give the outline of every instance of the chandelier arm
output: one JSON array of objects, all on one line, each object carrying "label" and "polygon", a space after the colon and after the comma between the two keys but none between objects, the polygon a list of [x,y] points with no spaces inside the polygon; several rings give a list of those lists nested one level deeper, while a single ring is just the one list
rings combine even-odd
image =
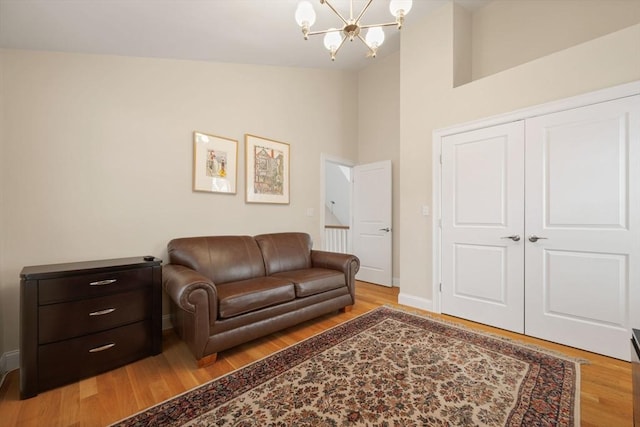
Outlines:
[{"label": "chandelier arm", "polygon": [[376,51],[370,46],[369,45],[363,37],[359,34],[357,36],[364,44],[369,50],[371,53],[375,55]]},{"label": "chandelier arm", "polygon": [[334,55],[337,54],[340,49],[344,44],[345,40],[346,42],[347,37],[345,35],[342,39],[342,40],[340,44],[337,48],[334,53]]},{"label": "chandelier arm", "polygon": [[[354,10],[354,0],[349,0],[349,17],[348,21],[331,3],[337,0],[320,0],[320,4],[326,4],[333,12],[344,24],[341,29],[331,28],[325,30],[309,31],[310,27],[307,22],[299,23],[306,41],[310,35],[328,35],[325,38],[325,47],[330,50],[332,62],[335,58],[336,54],[341,48],[348,37],[350,41],[357,37],[366,46],[370,53],[366,56],[376,57],[377,50],[384,39],[384,33],[380,34],[381,30],[377,29],[381,27],[397,26],[398,31],[402,28],[404,21],[404,11],[399,9],[395,22],[361,25],[360,20],[368,10],[374,0],[368,0],[355,20],[353,16]],[[370,45],[367,41],[361,34],[363,29],[368,29],[373,45]],[[334,49],[336,38],[328,33],[337,32],[341,38],[339,45]],[[296,10],[296,20],[301,21],[300,16],[305,14]],[[302,10],[300,5],[307,2],[301,2],[298,8]],[[310,14],[314,15],[313,9]],[[374,27],[376,32],[372,33]],[[310,11],[306,10],[305,13]]]},{"label": "chandelier arm", "polygon": [[361,30],[370,28],[375,27],[398,26],[396,22],[388,22],[390,23],[377,24],[361,25],[360,28]]},{"label": "chandelier arm", "polygon": [[338,29],[334,30],[326,29],[328,30],[320,30],[307,33],[308,36],[326,34],[332,32],[342,32],[342,29]]},{"label": "chandelier arm", "polygon": [[354,22],[359,22],[359,21],[362,17],[371,4],[373,0],[369,0],[368,2],[363,8],[359,15],[355,20]]},{"label": "chandelier arm", "polygon": [[324,0],[324,3],[341,19],[345,25],[349,25],[349,23],[334,7],[329,1],[330,0]]}]

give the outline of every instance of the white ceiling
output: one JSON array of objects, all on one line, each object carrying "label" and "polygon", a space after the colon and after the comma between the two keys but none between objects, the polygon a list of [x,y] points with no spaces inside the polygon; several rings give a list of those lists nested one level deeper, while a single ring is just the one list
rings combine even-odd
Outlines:
[{"label": "white ceiling", "polygon": [[[345,43],[333,64],[322,44],[322,36],[313,36],[305,42],[293,16],[299,0],[0,0],[0,48],[39,50],[212,61],[303,67],[357,69],[366,66],[372,59],[366,59],[367,48],[360,42]],[[405,28],[421,21],[424,16],[451,0],[414,0],[413,8],[405,19]],[[374,0],[361,20],[362,25],[394,21],[388,10],[388,0]],[[312,0],[318,18],[312,30],[340,27],[340,21],[328,8],[317,0]],[[399,50],[399,31],[392,26],[385,29],[386,39],[378,52],[378,58]],[[332,4],[347,18],[349,12],[349,0],[331,0]],[[489,0],[455,0],[466,7],[475,8]],[[354,0],[354,16],[360,12],[366,0]]]}]

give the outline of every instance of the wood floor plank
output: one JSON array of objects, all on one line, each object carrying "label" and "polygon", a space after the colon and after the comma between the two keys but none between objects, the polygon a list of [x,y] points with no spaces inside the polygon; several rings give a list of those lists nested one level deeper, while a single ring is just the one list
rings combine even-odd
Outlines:
[{"label": "wood floor plank", "polygon": [[[66,411],[55,411],[54,415],[59,417],[61,425],[72,425],[77,423],[78,418],[79,406],[70,405]],[[60,396],[61,402],[75,401],[79,401],[80,391],[79,387],[66,387],[59,390],[61,391]]]},{"label": "wood floor plank", "polygon": [[80,399],[84,399],[94,395],[98,393],[98,389],[96,377],[91,377],[86,379],[79,381],[79,387]]},{"label": "wood floor plank", "polygon": [[[380,306],[387,305],[404,308],[397,304],[398,288],[389,288],[358,282],[356,304],[351,312],[331,314],[221,353],[213,365],[198,369],[195,360],[184,343],[173,332],[166,332],[163,337],[163,351],[160,355],[146,358],[115,370],[46,392],[27,400],[19,400],[19,371],[10,372],[0,390],[0,426],[101,426],[109,424],[234,370]],[[425,314],[475,329],[534,345],[589,361],[581,370],[581,426],[632,426],[632,392],[630,363],[493,328],[449,316],[441,316],[425,312]],[[421,312],[413,308],[403,307],[412,312]]]}]

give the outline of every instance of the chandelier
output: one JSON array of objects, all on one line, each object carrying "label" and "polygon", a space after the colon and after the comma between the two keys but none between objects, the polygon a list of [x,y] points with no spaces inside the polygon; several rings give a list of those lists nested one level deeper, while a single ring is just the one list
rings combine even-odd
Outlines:
[{"label": "chandelier", "polygon": [[[310,36],[324,34],[324,46],[330,53],[331,60],[335,62],[335,56],[346,40],[352,41],[356,38],[363,42],[368,48],[367,56],[375,58],[378,49],[384,41],[385,35],[382,27],[389,26],[397,26],[399,31],[402,27],[405,15],[411,10],[413,0],[391,0],[389,4],[389,10],[395,18],[394,22],[378,24],[362,25],[360,21],[373,0],[369,0],[358,15],[354,19],[353,6],[353,0],[350,0],[350,11],[348,20],[333,6],[329,0],[320,0],[320,4],[325,4],[339,17],[342,27],[318,31],[310,31],[311,27],[315,22],[316,15],[312,5],[309,1],[299,1],[295,14],[295,18],[302,31],[305,41]],[[367,28],[367,33],[364,39],[360,32]]]}]

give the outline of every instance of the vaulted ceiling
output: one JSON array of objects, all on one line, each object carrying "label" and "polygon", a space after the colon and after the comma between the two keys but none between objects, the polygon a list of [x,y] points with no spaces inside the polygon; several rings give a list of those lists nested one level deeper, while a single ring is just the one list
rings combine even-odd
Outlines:
[{"label": "vaulted ceiling", "polygon": [[[358,41],[344,45],[332,63],[322,43],[322,36],[311,37],[306,42],[294,18],[297,0],[0,0],[0,48],[103,54],[287,66],[344,69],[360,69],[373,60],[366,58],[367,48]],[[424,16],[451,0],[414,0],[412,9],[406,18],[405,28],[420,22]],[[374,0],[362,19],[363,24],[389,22],[393,20],[388,8],[388,0]],[[318,0],[312,0],[318,19],[311,30],[342,26],[336,16]],[[383,57],[399,49],[400,32],[392,26],[385,29],[386,39],[377,56]],[[344,16],[349,16],[349,0],[330,0]],[[454,0],[465,7],[476,8],[489,0]],[[365,6],[366,0],[353,0],[354,16]]]}]

